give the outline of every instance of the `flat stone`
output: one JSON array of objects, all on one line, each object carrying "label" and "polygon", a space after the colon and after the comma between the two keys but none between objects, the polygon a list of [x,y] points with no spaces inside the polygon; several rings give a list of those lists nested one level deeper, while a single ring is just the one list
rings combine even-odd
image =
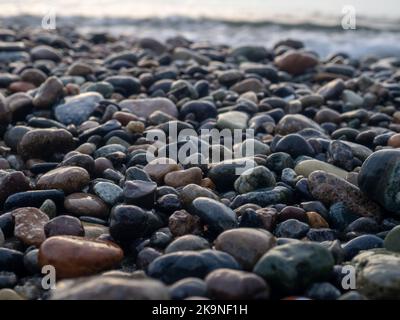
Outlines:
[{"label": "flat stone", "polygon": [[90,240],[78,237],[68,236],[56,236],[47,239],[41,246],[39,250],[39,263],[41,266],[48,265],[53,265],[56,271],[56,275],[58,279],[65,278],[71,278],[85,276],[95,274],[112,268],[119,264],[123,257],[123,252],[118,246],[109,242]]},{"label": "flat stone", "polygon": [[65,103],[58,106],[54,109],[55,114],[55,118],[62,123],[67,125],[72,124],[79,125],[88,119],[93,112],[97,106],[98,102],[103,99],[102,95],[96,92],[87,92],[71,97],[67,98]]},{"label": "flat stone", "polygon": [[193,167],[185,170],[174,171],[170,172],[165,175],[164,180],[165,184],[171,186],[175,188],[182,187],[186,186],[190,184],[195,184],[200,185],[202,180],[202,171],[201,169],[197,167]]},{"label": "flat stone", "polygon": [[297,174],[305,177],[308,178],[311,173],[315,171],[323,171],[327,173],[333,174],[343,179],[346,179],[347,177],[348,172],[342,169],[328,163],[319,160],[313,159],[311,160],[307,160],[301,161],[296,165],[294,169]]},{"label": "flat stone", "polygon": [[102,275],[98,276],[89,277],[73,281],[69,280],[58,282],[57,288],[51,296],[50,300],[169,300],[169,295],[167,287],[159,281],[151,279],[135,279],[127,277],[109,276]]},{"label": "flat stone", "polygon": [[132,113],[140,117],[147,118],[155,111],[160,111],[165,113],[175,118],[179,117],[178,116],[178,112],[177,108],[174,103],[170,100],[166,98],[150,98],[146,99],[137,99],[133,100],[131,99],[123,100],[120,104],[121,109],[127,109]]},{"label": "flat stone", "polygon": [[107,206],[101,199],[94,195],[86,193],[73,193],[66,197],[64,201],[64,207],[68,212],[74,216],[78,217],[83,216],[90,216],[100,218],[107,218],[109,214],[109,210]]},{"label": "flat stone", "polygon": [[52,170],[41,176],[37,182],[37,189],[59,189],[63,190],[67,194],[81,191],[90,181],[90,177],[88,173],[85,169],[78,167],[62,167]]}]

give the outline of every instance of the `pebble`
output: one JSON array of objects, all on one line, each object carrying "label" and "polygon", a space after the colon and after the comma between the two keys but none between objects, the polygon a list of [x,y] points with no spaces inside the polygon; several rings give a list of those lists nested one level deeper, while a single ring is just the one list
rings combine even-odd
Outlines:
[{"label": "pebble", "polygon": [[152,113],[156,111],[160,111],[175,118],[179,117],[178,116],[178,112],[177,108],[173,102],[168,99],[164,98],[153,98],[149,99],[134,99],[136,100],[128,99],[120,103],[121,109],[125,109],[139,117],[148,118]]},{"label": "pebble", "polygon": [[114,205],[122,199],[123,193],[123,189],[121,188],[117,185],[113,183],[107,182],[99,182],[94,185],[93,190],[96,195],[102,200],[106,203],[110,205]]},{"label": "pebble", "polygon": [[[56,271],[56,275],[58,279],[67,278],[71,278],[91,275],[112,268],[120,263],[123,257],[123,252],[118,246],[109,242],[90,240],[79,237],[69,236],[56,236],[46,239],[39,248],[39,262],[41,266],[49,265],[53,265]],[[62,251],[62,255],[58,254]]]},{"label": "pebble", "polygon": [[332,272],[334,264],[334,260],[330,252],[320,244],[310,243],[295,242],[275,247],[264,254],[255,266],[253,272],[262,277],[270,285],[272,289],[285,294],[295,293],[308,287],[315,282],[327,280]]},{"label": "pebble", "polygon": [[139,207],[131,205],[118,205],[113,208],[110,217],[110,235],[116,240],[122,242],[129,242],[142,237],[151,235],[156,230],[160,227],[160,222],[156,215],[150,212],[146,211]]},{"label": "pebble", "polygon": [[246,129],[247,127],[247,123],[249,119],[248,115],[246,113],[238,111],[232,111],[224,113],[223,113],[217,116],[217,127],[222,130],[224,129],[228,129],[232,130],[237,129]]},{"label": "pebble", "polygon": [[336,202],[341,202],[351,211],[361,216],[372,217],[379,217],[381,213],[380,207],[370,200],[355,186],[343,179],[332,174],[321,171],[315,171],[308,176],[310,192],[315,198],[327,205],[330,205]]},{"label": "pebble", "polygon": [[99,101],[103,99],[102,95],[96,92],[87,92],[68,98],[65,103],[57,106],[54,111],[55,113],[55,118],[60,122],[66,125],[72,124],[79,125],[86,121],[95,110]]},{"label": "pebble", "polygon": [[296,133],[304,129],[314,129],[320,132],[323,132],[323,130],[317,123],[310,119],[300,114],[296,114],[294,115],[290,114],[285,116],[281,119],[280,119],[276,127],[276,133],[283,135],[291,134],[292,133]]},{"label": "pebble", "polygon": [[241,194],[247,193],[253,191],[264,188],[273,187],[277,184],[274,176],[272,172],[268,168],[261,166],[257,166],[257,167],[249,169],[242,173],[239,178],[235,181],[234,186],[236,191]]},{"label": "pebble", "polygon": [[37,188],[42,190],[53,189],[60,189],[68,194],[81,191],[90,181],[90,177],[88,173],[85,169],[74,166],[69,167],[62,167],[52,170],[41,176],[37,182]]},{"label": "pebble", "polygon": [[169,173],[173,171],[176,171],[180,169],[176,162],[174,160],[167,158],[157,158],[148,163],[143,169],[150,176],[152,180],[160,184],[164,182],[164,177]]},{"label": "pebble", "polygon": [[106,204],[99,198],[93,195],[86,193],[74,193],[67,196],[64,201],[64,207],[67,211],[69,213],[76,217],[83,216],[88,216],[100,218],[107,218],[109,214],[109,210]]},{"label": "pebble", "polygon": [[315,67],[318,63],[318,59],[314,56],[310,54],[296,51],[289,51],[284,54],[280,55],[275,58],[274,62],[279,69],[287,72],[294,75],[298,75],[303,73],[309,69]]},{"label": "pebble", "polygon": [[291,155],[294,158],[304,155],[305,156],[314,156],[314,151],[312,147],[304,138],[297,134],[290,134],[280,139],[275,148],[276,152],[284,152]]},{"label": "pebble", "polygon": [[191,209],[194,215],[198,216],[203,224],[207,227],[207,231],[210,235],[214,237],[226,230],[234,228],[237,226],[237,222],[236,215],[230,208],[219,202],[215,200],[203,197],[198,197],[192,202]]},{"label": "pebble", "polygon": [[384,240],[384,246],[387,250],[400,253],[400,226],[396,226],[387,234]]},{"label": "pebble", "polygon": [[3,271],[7,271],[14,272],[17,274],[22,274],[24,271],[23,255],[24,254],[19,251],[7,248],[0,247],[0,270]]},{"label": "pebble", "polygon": [[193,235],[185,235],[177,238],[166,247],[165,252],[166,253],[178,252],[183,251],[198,251],[211,248],[210,247],[210,245],[207,240],[199,236]]},{"label": "pebble", "polygon": [[308,160],[300,161],[294,168],[295,172],[299,175],[301,175],[308,178],[312,172],[317,171],[323,171],[337,176],[343,179],[347,179],[348,172],[342,169],[328,163],[314,159],[312,159]]},{"label": "pebble", "polygon": [[213,299],[222,300],[264,300],[269,298],[270,290],[268,286],[262,278],[252,273],[243,271],[226,269],[223,268],[212,271],[205,279],[207,287],[207,291]]},{"label": "pebble", "polygon": [[0,204],[4,203],[8,197],[16,193],[26,191],[30,189],[30,183],[28,179],[22,172],[16,171],[12,172],[8,172],[0,169]]},{"label": "pebble", "polygon": [[343,249],[345,254],[345,258],[347,262],[348,261],[355,257],[358,253],[364,250],[367,250],[375,248],[382,248],[384,244],[384,241],[380,238],[374,235],[362,235],[360,236],[355,238],[343,245]]},{"label": "pebble", "polygon": [[220,234],[215,241],[215,247],[216,249],[227,253],[234,257],[244,270],[252,270],[254,266],[263,255],[276,245],[275,237],[270,232],[261,229],[245,228],[239,228],[226,231]]},{"label": "pebble", "polygon": [[154,205],[156,193],[157,186],[156,182],[136,180],[131,181],[126,181],[124,187],[123,195],[126,203],[140,205],[144,207],[150,207],[150,208]]},{"label": "pebble", "polygon": [[208,293],[207,292],[207,288],[206,283],[202,280],[197,278],[193,278],[189,277],[178,281],[169,287],[169,292],[172,300],[182,300],[191,297],[207,297]]},{"label": "pebble", "polygon": [[189,251],[177,252],[166,254],[156,259],[149,265],[148,274],[150,277],[158,279],[167,284],[171,284],[182,279],[190,277],[194,277],[202,279],[207,276],[211,272],[219,268],[239,269],[239,266],[233,257],[226,253],[209,249],[198,251]]},{"label": "pebble", "polygon": [[87,277],[79,280],[67,280],[60,282],[59,287],[51,296],[51,300],[168,300],[169,298],[168,288],[159,281],[148,279],[135,279],[127,277],[109,276],[100,275],[100,276]]},{"label": "pebble", "polygon": [[360,293],[369,299],[385,300],[389,299],[398,299],[400,292],[399,279],[400,281],[400,272],[398,266],[400,262],[400,256],[395,254],[386,254],[378,251],[376,252],[364,252],[353,259],[352,263],[356,264],[357,268],[357,279],[358,289]]},{"label": "pebble", "polygon": [[198,234],[202,230],[202,226],[199,217],[191,215],[187,211],[183,210],[179,210],[174,212],[168,219],[168,226],[172,234],[177,237],[182,236],[188,234]]},{"label": "pebble", "polygon": [[63,91],[64,87],[62,82],[58,78],[53,76],[46,79],[44,83],[40,86],[32,102],[35,107],[39,109],[47,109],[52,107],[57,101],[61,99],[63,95]]},{"label": "pebble", "polygon": [[51,156],[55,153],[65,153],[69,151],[73,148],[74,144],[73,137],[71,133],[64,129],[34,129],[36,130],[31,130],[24,134],[18,146],[18,149],[22,156],[28,159],[33,158],[45,159]]},{"label": "pebble", "polygon": [[27,207],[23,208],[15,209],[12,213],[15,222],[14,235],[20,240],[27,245],[40,246],[45,239],[45,235],[44,228],[45,224],[49,221],[49,217],[39,209],[31,207]]},{"label": "pebble", "polygon": [[320,283],[316,283],[311,286],[306,292],[306,296],[312,299],[319,300],[336,300],[341,296],[341,292],[334,286],[331,283],[327,282],[322,282]]},{"label": "pebble", "polygon": [[0,301],[13,300],[24,300],[18,293],[11,289],[0,289]]},{"label": "pebble", "polygon": [[306,236],[310,228],[307,224],[299,221],[295,219],[289,219],[277,225],[276,230],[276,236],[281,238],[285,238],[300,239]]},{"label": "pebble", "polygon": [[185,170],[175,171],[170,172],[165,175],[164,180],[165,184],[171,186],[175,188],[183,187],[188,185],[191,184],[195,184],[200,185],[202,180],[202,171],[201,169],[197,167],[193,167]]},{"label": "pebble", "polygon": [[73,236],[77,236],[84,237],[85,231],[81,222],[78,218],[70,216],[65,215],[61,215],[54,218],[47,222],[44,226],[44,231],[47,239],[48,238],[55,236],[69,235]]},{"label": "pebble", "polygon": [[394,213],[398,213],[398,207],[400,203],[397,195],[400,190],[399,180],[397,172],[398,172],[398,165],[400,158],[400,150],[382,150],[375,152],[369,157],[365,161],[362,166],[358,178],[358,183],[360,188],[370,199],[374,200],[383,206],[385,209]]}]

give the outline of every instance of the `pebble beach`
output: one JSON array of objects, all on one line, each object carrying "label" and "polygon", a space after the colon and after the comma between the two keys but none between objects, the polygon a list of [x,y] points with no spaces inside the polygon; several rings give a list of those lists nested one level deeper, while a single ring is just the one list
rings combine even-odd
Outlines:
[{"label": "pebble beach", "polygon": [[[342,52],[321,56],[298,39],[283,38],[270,45],[235,45],[198,41],[182,36],[165,38],[117,35],[101,31],[82,32],[71,26],[50,31],[6,25],[0,29],[0,300],[196,300],[361,300],[400,299],[400,56],[356,56]],[[169,141],[161,147],[148,138],[148,133],[169,135],[172,125],[179,132],[190,129],[198,135],[187,141]],[[242,141],[229,146],[223,139],[215,143],[200,134],[205,128],[241,132]],[[55,269],[56,289],[43,287],[43,269],[46,265]],[[207,153],[189,153],[177,159],[171,150],[181,151],[201,144]],[[166,156],[148,161],[147,152],[152,148]],[[244,162],[252,166],[238,175],[237,170]],[[251,143],[254,150],[250,156],[245,152]],[[221,156],[218,162],[210,156],[216,152]]]}]

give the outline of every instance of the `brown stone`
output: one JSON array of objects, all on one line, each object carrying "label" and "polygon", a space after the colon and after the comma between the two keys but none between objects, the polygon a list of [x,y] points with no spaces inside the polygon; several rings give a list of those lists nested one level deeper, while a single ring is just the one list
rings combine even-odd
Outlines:
[{"label": "brown stone", "polygon": [[241,265],[246,270],[252,270],[254,266],[263,255],[269,250],[276,245],[275,237],[269,232],[265,230],[252,228],[240,228],[228,230],[219,235],[215,242],[215,249],[226,252],[233,256]]},{"label": "brown stone", "polygon": [[261,277],[253,273],[238,270],[226,269],[222,268],[214,271],[207,275],[205,279],[207,287],[207,291],[213,299],[220,300],[252,300],[269,299],[269,287]]},{"label": "brown stone", "polygon": [[186,186],[180,191],[180,196],[181,200],[185,206],[187,206],[191,205],[192,201],[199,197],[205,197],[219,201],[218,200],[218,196],[213,192],[211,190],[201,186],[194,184],[190,184]]},{"label": "brown stone", "polygon": [[321,215],[316,212],[310,211],[311,212],[307,212],[308,224],[309,224],[311,228],[318,229],[322,229],[329,228],[329,225],[323,217],[321,217]]},{"label": "brown stone", "polygon": [[318,123],[320,124],[330,122],[337,124],[339,124],[341,121],[341,115],[337,111],[327,108],[323,108],[316,113],[314,120]]},{"label": "brown stone", "polygon": [[9,91],[13,93],[20,92],[27,92],[27,91],[35,89],[36,87],[35,85],[29,82],[21,81],[18,81],[11,83],[8,89],[9,89]]},{"label": "brown stone", "polygon": [[281,210],[277,216],[278,221],[279,223],[290,219],[295,219],[302,222],[307,223],[308,223],[308,218],[305,211],[301,208],[292,206],[287,206]]},{"label": "brown stone", "polygon": [[202,176],[202,171],[201,169],[197,167],[193,167],[185,170],[175,171],[169,173],[165,175],[164,180],[165,184],[173,187],[176,188],[185,186],[189,184],[195,184],[199,185],[201,184]]},{"label": "brown stone", "polygon": [[14,235],[23,242],[28,245],[40,246],[41,243],[45,240],[46,236],[45,237],[44,227],[49,220],[49,217],[39,209],[31,207],[26,207],[22,208],[19,208],[11,212],[15,221]]},{"label": "brown stone", "polygon": [[201,230],[201,225],[199,217],[190,214],[185,210],[176,211],[169,217],[168,226],[172,234],[176,237],[182,236],[188,234],[199,234]]},{"label": "brown stone", "polygon": [[389,138],[388,142],[388,146],[390,146],[394,148],[399,148],[400,146],[400,134],[395,134]]},{"label": "brown stone", "polygon": [[314,56],[310,54],[301,52],[293,51],[289,51],[277,57],[276,57],[274,62],[279,69],[285,71],[294,75],[298,75],[304,73],[308,69],[315,67],[319,63],[318,59]]},{"label": "brown stone", "polygon": [[358,187],[335,175],[321,171],[313,171],[308,178],[310,191],[314,198],[322,202],[326,205],[329,206],[337,202],[341,202],[352,212],[361,216],[372,217],[381,217],[381,209],[377,204],[368,199],[368,197],[363,194]]},{"label": "brown stone", "polygon": [[30,185],[29,180],[23,173],[19,171],[11,172],[0,170],[0,204],[4,203],[7,197],[15,193],[30,190]]},{"label": "brown stone", "polygon": [[135,115],[131,113],[118,111],[113,114],[113,119],[115,119],[119,121],[122,125],[122,126],[126,126],[130,121],[134,121],[138,120],[138,117]]},{"label": "brown stone", "polygon": [[172,159],[166,158],[156,158],[149,163],[144,167],[144,171],[149,174],[149,175],[153,181],[157,182],[158,184],[162,184],[164,181],[164,177],[170,172],[179,170],[180,168],[176,162]]},{"label": "brown stone", "polygon": [[81,191],[83,187],[87,185],[90,181],[90,177],[88,173],[85,169],[78,167],[70,166],[72,167],[63,167],[57,168],[48,172],[40,177],[37,183],[37,188],[42,190],[51,189],[62,189],[66,193],[71,193]]},{"label": "brown stone", "polygon": [[120,247],[110,242],[91,240],[79,237],[67,236],[55,236],[48,239],[42,243],[39,252],[39,266],[50,265],[55,266],[57,278],[70,278],[92,275],[102,271],[111,269],[120,263],[123,257],[123,252]]},{"label": "brown stone", "polygon": [[46,109],[52,107],[63,95],[63,91],[64,87],[62,82],[56,77],[49,77],[39,88],[33,100],[33,105],[37,108]]},{"label": "brown stone", "polygon": [[45,159],[51,156],[55,153],[65,153],[73,149],[74,145],[73,137],[71,133],[64,129],[35,129],[25,133],[20,142],[18,146],[18,150],[21,155],[26,159],[33,158]]},{"label": "brown stone", "polygon": [[86,193],[73,193],[65,198],[64,203],[64,207],[68,212],[77,217],[82,216],[89,216],[103,219],[108,217],[109,213],[109,210],[106,204],[98,197],[94,195]]}]

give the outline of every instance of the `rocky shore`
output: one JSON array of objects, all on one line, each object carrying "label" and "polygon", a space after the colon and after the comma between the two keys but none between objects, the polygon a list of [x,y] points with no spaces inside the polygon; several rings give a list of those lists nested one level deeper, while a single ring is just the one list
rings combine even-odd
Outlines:
[{"label": "rocky shore", "polygon": [[[273,47],[251,46],[232,47],[207,43],[195,43],[182,37],[169,38],[165,43],[152,38],[132,38],[101,33],[80,34],[72,28],[60,28],[53,32],[17,28],[0,30],[0,299],[300,299],[333,300],[400,299],[400,149],[400,59],[366,57],[357,60],[339,52],[326,58],[319,57],[294,39],[282,40]],[[179,131],[192,128],[199,136],[189,141],[169,141],[162,148],[169,158],[149,160],[146,152],[157,144],[148,139],[147,133],[168,133],[172,125]],[[230,147],[222,140],[213,145],[201,133],[201,129],[241,130],[243,141]],[[56,290],[43,288],[44,266],[54,266],[57,280]],[[208,154],[196,153],[177,159],[170,150],[184,151],[190,145],[204,145]],[[235,171],[245,161],[253,167],[240,174]],[[252,144],[255,153],[248,158],[246,150]],[[212,162],[211,154],[217,152],[222,158]],[[205,162],[191,161],[204,157]]]}]

